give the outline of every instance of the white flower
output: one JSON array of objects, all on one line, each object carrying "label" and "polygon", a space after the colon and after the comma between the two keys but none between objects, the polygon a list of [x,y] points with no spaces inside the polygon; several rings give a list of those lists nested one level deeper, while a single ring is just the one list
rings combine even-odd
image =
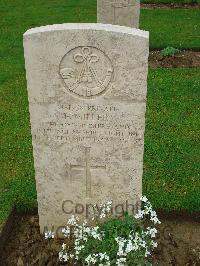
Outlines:
[{"label": "white flower", "polygon": [[148,235],[152,238],[154,238],[155,237],[157,233],[157,229],[156,228],[152,228],[148,227],[146,233],[146,235]]},{"label": "white flower", "polygon": [[51,239],[52,238],[53,239],[55,235],[55,233],[50,230],[46,232],[45,233],[45,239]]},{"label": "white flower", "polygon": [[116,239],[115,237],[116,243],[117,241],[119,248],[118,246],[118,250],[117,255],[120,256],[124,255],[125,251],[123,250],[125,246],[125,244],[127,240],[121,237],[117,237]]},{"label": "white flower", "polygon": [[152,210],[151,213],[152,218],[153,217],[157,217],[157,216],[156,212]]},{"label": "white flower", "polygon": [[101,219],[106,217],[105,213],[101,213],[100,216]]},{"label": "white flower", "polygon": [[137,219],[143,218],[144,216],[144,211],[140,210],[138,212],[134,217]]},{"label": "white flower", "polygon": [[161,223],[157,217],[151,217],[150,219],[153,223],[154,221],[154,224],[160,224]]},{"label": "white flower", "polygon": [[62,245],[62,250],[65,250],[66,248],[66,244],[64,242]]},{"label": "white flower", "polygon": [[88,234],[89,234],[91,230],[89,227],[87,227],[83,230]]},{"label": "white flower", "polygon": [[146,215],[150,213],[151,213],[152,209],[152,206],[144,206],[144,214]]},{"label": "white flower", "polygon": [[147,249],[145,252],[145,257],[146,257],[151,254]]},{"label": "white flower", "polygon": [[148,200],[146,196],[143,196],[139,199],[143,202],[147,202]]},{"label": "white flower", "polygon": [[151,214],[151,216],[150,220],[154,222],[154,224],[161,224],[161,223],[157,217],[157,215],[155,211],[151,211],[150,216]]},{"label": "white flower", "polygon": [[102,238],[101,234],[98,232],[99,228],[98,226],[91,228],[89,232],[89,233],[94,239],[98,239],[101,240]]},{"label": "white flower", "polygon": [[151,241],[151,244],[153,249],[157,247],[158,246],[157,242]]},{"label": "white flower", "polygon": [[101,265],[102,266],[110,266],[109,256],[107,255],[105,254],[107,253],[98,253],[100,254],[96,253],[98,254],[91,254],[87,256],[85,260],[87,264],[88,265],[98,263],[99,266]]},{"label": "white flower", "polygon": [[69,225],[78,226],[77,221],[79,220],[77,216],[76,218],[73,214],[70,219],[69,218],[68,223]]},{"label": "white flower", "polygon": [[112,202],[113,201],[108,201],[108,202],[104,204],[100,204],[100,211],[99,215],[100,219],[104,218],[111,212]]},{"label": "white flower", "polygon": [[59,260],[62,261],[67,262],[69,258],[68,254],[66,252],[60,251],[59,254]]},{"label": "white flower", "polygon": [[140,242],[140,246],[144,248],[146,247],[146,242],[142,240]]},{"label": "white flower", "polygon": [[132,242],[129,238],[125,251],[125,253],[128,253],[134,250],[134,247]]},{"label": "white flower", "polygon": [[68,226],[65,227],[67,228],[63,228],[62,231],[62,232],[66,238],[69,238],[70,236],[70,227]]},{"label": "white flower", "polygon": [[85,260],[88,265],[90,265],[90,263],[94,264],[98,261],[97,260],[95,255],[92,256],[91,254],[87,256]]},{"label": "white flower", "polygon": [[116,264],[118,266],[124,266],[126,261],[126,258],[118,258]]}]

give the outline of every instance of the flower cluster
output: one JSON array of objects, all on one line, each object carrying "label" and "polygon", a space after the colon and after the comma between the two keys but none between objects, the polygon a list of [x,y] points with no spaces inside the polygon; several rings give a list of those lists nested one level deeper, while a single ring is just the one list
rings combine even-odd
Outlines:
[{"label": "flower cluster", "polygon": [[146,218],[144,217],[150,215],[150,219],[156,226],[156,224],[160,224],[160,222],[155,211],[154,212],[151,204],[148,200],[146,196],[142,196],[141,199],[141,200],[144,204],[144,208],[143,210],[139,210],[137,214],[135,216],[136,219],[141,219]]},{"label": "flower cluster", "polygon": [[123,265],[127,261],[127,257],[130,252],[144,251],[144,256],[146,257],[150,254],[150,250],[155,249],[153,248],[157,247],[157,243],[152,240],[150,242],[147,236],[150,236],[151,238],[155,238],[157,231],[155,228],[149,228],[148,226],[147,231],[143,231],[139,234],[138,232],[134,233],[132,232],[130,233],[128,238],[127,239],[120,237],[115,238],[115,239],[118,244],[118,249],[117,256],[118,256],[116,265]]},{"label": "flower cluster", "polygon": [[[64,242],[61,250],[59,253],[59,260],[65,262],[76,261],[80,261],[85,265],[94,265],[107,266],[114,265],[123,266],[132,263],[134,266],[135,258],[138,263],[138,258],[143,260],[150,255],[152,250],[157,246],[155,239],[158,230],[154,226],[160,223],[155,211],[153,211],[152,205],[144,195],[141,199],[144,206],[135,216],[126,216],[124,224],[122,220],[119,219],[109,220],[108,217],[112,210],[112,202],[110,201],[101,205],[100,212],[98,208],[98,215],[100,219],[108,218],[102,222],[104,223],[96,223],[92,226],[88,224],[86,219],[81,225],[78,218],[74,216],[70,218],[66,226],[62,231],[65,238],[73,237],[73,247],[68,247]],[[144,227],[143,220],[148,217],[153,225]],[[53,232],[47,232],[44,238],[54,237]],[[109,246],[111,242],[113,246]]]},{"label": "flower cluster", "polygon": [[[79,255],[81,251],[84,247],[83,243],[87,242],[88,238],[91,237],[96,240],[102,241],[103,233],[99,231],[99,226],[93,226],[95,227],[89,226],[87,225],[87,221],[85,220],[82,225],[79,225],[78,221],[79,221],[78,217],[72,216],[68,221],[67,226],[61,230],[66,238],[69,238],[71,234],[73,234],[74,240],[74,249],[73,253],[68,253],[66,249],[66,244],[62,244],[62,249],[59,253],[59,257],[60,261],[62,261],[66,262],[72,259],[78,260],[79,259]],[[84,260],[87,264],[90,260],[89,266],[92,262],[97,261],[98,257],[100,262],[103,260],[102,254],[96,254],[91,257],[89,256]],[[104,265],[108,265],[106,264],[101,264]]]},{"label": "flower cluster", "polygon": [[105,218],[106,218],[107,215],[111,212],[112,206],[112,201],[108,201],[107,203],[103,204],[100,205],[101,210],[100,215],[100,219]]},{"label": "flower cluster", "polygon": [[108,217],[106,216],[112,212],[112,202],[111,200],[106,203],[102,204],[99,205],[99,206],[96,204],[93,205],[92,212],[93,217],[92,220],[93,220],[97,219],[98,221],[98,218],[102,219]]},{"label": "flower cluster", "polygon": [[88,264],[86,265],[91,265],[91,264],[95,265],[98,261],[99,264],[97,265],[102,266],[110,266],[110,261],[109,256],[105,253],[100,253],[98,254],[92,254],[92,255],[90,254],[86,257],[85,262]]}]

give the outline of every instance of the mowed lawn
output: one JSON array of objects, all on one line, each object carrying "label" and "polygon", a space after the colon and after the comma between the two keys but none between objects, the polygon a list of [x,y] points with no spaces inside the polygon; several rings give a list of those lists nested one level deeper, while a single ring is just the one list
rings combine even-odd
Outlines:
[{"label": "mowed lawn", "polygon": [[[23,34],[27,29],[38,26],[58,23],[77,22],[96,22],[96,0],[43,0],[39,1],[25,0],[0,0],[0,34],[1,38],[0,45],[0,57],[1,61],[0,66],[0,84],[11,78],[13,78],[24,71],[23,47],[22,44]],[[163,48],[170,46],[181,49],[187,48],[192,49],[200,49],[200,10],[152,10],[141,9],[140,28],[150,32],[150,48]]]},{"label": "mowed lawn", "polygon": [[145,147],[144,166],[144,193],[150,196],[152,203],[158,208],[175,210],[200,211],[200,166],[199,162],[200,154],[200,137],[199,133],[200,123],[200,109],[199,105],[200,93],[200,69],[158,69],[149,71],[147,108],[146,119]]},{"label": "mowed lawn", "polygon": [[[29,118],[24,65],[22,41],[22,34],[29,28],[49,24],[69,22],[96,22],[96,4],[94,0],[62,0],[58,1],[52,0],[34,1],[26,0],[1,0],[0,5],[0,29],[1,33],[0,52],[0,142],[0,223],[5,219],[14,203],[20,211],[24,211],[37,207]],[[198,102],[200,83],[200,69],[158,69],[149,72],[145,143],[144,179],[144,194],[148,195],[156,208],[195,211],[200,211],[200,202],[199,197],[200,191],[198,158],[200,149],[198,139],[199,113]],[[170,45],[180,48],[199,48],[200,44],[198,39],[200,35],[199,18],[199,10],[141,10],[141,27],[150,31],[150,42],[151,48],[161,48]]]},{"label": "mowed lawn", "polygon": [[160,3],[167,4],[171,4],[171,3],[180,5],[189,4],[193,5],[193,4],[195,5],[200,3],[200,0],[172,0],[174,1],[170,0],[141,0],[142,3]]}]

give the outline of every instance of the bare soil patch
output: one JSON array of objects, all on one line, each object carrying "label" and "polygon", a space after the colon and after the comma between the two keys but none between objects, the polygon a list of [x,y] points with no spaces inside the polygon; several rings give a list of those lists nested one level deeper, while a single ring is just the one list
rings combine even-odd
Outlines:
[{"label": "bare soil patch", "polygon": [[141,8],[146,9],[200,9],[200,4],[185,4],[169,3],[141,3]]},{"label": "bare soil patch", "polygon": [[154,51],[150,51],[149,60],[149,66],[152,68],[191,68],[200,67],[200,52],[198,51],[193,51],[187,50],[179,51],[176,55],[167,57],[162,56],[160,52],[161,51],[155,50]]},{"label": "bare soil patch", "polygon": [[[68,264],[60,263],[58,259],[58,254],[62,240],[45,240],[43,236],[40,235],[39,230],[38,215],[24,215],[22,216],[16,215],[15,220],[15,224],[12,231],[11,231],[3,248],[0,260],[0,265],[5,266],[10,266],[15,265],[19,266],[32,265],[43,266],[70,265]],[[200,222],[193,219],[187,219],[183,217],[177,219],[177,217],[167,217],[163,216],[161,219],[162,223],[159,228],[158,241],[159,245],[150,259],[153,265],[159,265],[164,266],[168,265],[175,266],[196,266],[200,265]]]}]

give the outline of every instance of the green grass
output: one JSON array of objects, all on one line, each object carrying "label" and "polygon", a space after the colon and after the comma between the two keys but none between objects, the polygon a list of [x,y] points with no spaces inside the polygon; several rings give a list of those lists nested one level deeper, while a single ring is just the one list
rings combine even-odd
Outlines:
[{"label": "green grass", "polygon": [[1,85],[0,96],[0,104],[1,102],[0,115],[1,119],[0,124],[0,140],[1,138],[0,153],[1,168],[0,177],[0,223],[5,218],[13,203],[17,204],[18,208],[21,208],[21,203],[23,206],[22,208],[28,209],[37,205],[35,201],[36,197],[34,177],[34,171],[32,155],[32,151],[30,127],[29,119],[28,104],[26,88],[26,83],[24,73],[19,76],[14,77]]},{"label": "green grass", "polygon": [[150,10],[144,9],[146,10],[141,10],[140,28],[146,30],[150,31],[150,48],[159,48],[157,49],[164,48],[170,46],[180,49],[186,48],[193,49],[200,49],[200,10],[182,10],[178,9],[168,10],[161,10],[148,9]]},{"label": "green grass", "polygon": [[[1,119],[0,126],[0,223],[5,219],[14,202],[21,211],[36,207],[36,197],[29,118],[25,76],[22,41],[22,35],[28,28],[49,24],[69,22],[96,22],[96,4],[94,0],[48,0],[35,1],[25,0],[0,0],[0,31],[1,35],[0,48],[0,115]],[[194,124],[199,110],[195,107],[197,97],[195,93],[199,76],[199,70],[155,70],[150,72],[146,140],[144,188],[144,192],[151,196],[156,207],[182,209],[194,211],[199,210],[197,193],[199,185],[196,161],[197,157],[197,148],[195,136],[198,132]],[[199,10],[141,10],[141,27],[150,31],[151,40],[150,45],[154,48],[162,48],[168,46],[173,46],[179,48],[199,48],[200,27],[198,27]]]},{"label": "green grass", "polygon": [[151,70],[149,75],[147,108],[145,141],[144,188],[144,193],[151,197],[152,202],[156,208],[175,210],[200,211],[200,177],[199,179],[200,167],[199,161],[200,155],[200,138],[199,134],[200,120],[200,110],[199,105],[200,89],[200,69],[162,69],[158,70]]},{"label": "green grass", "polygon": [[[22,40],[23,33],[29,28],[49,24],[69,22],[96,22],[96,4],[94,0],[67,0],[60,0],[59,2],[54,0],[49,1],[45,0],[41,1],[19,0],[1,0],[0,11],[1,18],[0,23],[0,32],[1,36],[0,49],[0,57],[1,61],[0,68],[0,84],[11,78],[12,79],[24,71],[24,66]],[[200,49],[200,44],[199,38],[200,34],[200,28],[199,24],[200,14],[199,10],[141,10],[141,28],[150,31],[150,48],[164,48],[168,46],[172,46],[180,49],[187,48]]]},{"label": "green grass", "polygon": [[200,0],[143,0],[140,2],[145,3],[158,3],[171,4],[171,3],[183,5],[181,4],[187,4],[198,3],[199,5],[200,1]]}]

